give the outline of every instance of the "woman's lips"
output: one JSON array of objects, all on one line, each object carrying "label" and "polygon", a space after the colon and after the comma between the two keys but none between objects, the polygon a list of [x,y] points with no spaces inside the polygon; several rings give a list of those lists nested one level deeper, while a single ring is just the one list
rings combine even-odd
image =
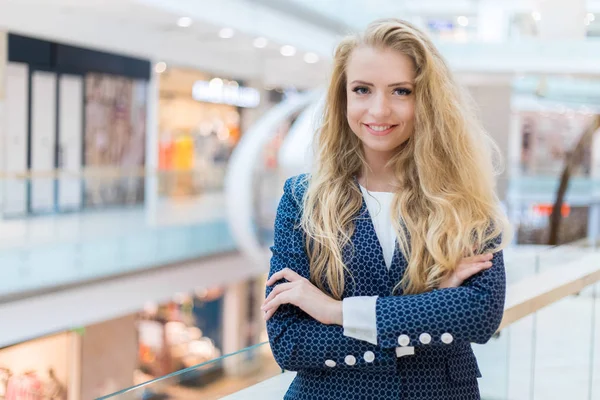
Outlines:
[{"label": "woman's lips", "polygon": [[363,124],[372,135],[377,136],[384,136],[389,134],[398,125],[386,124]]}]

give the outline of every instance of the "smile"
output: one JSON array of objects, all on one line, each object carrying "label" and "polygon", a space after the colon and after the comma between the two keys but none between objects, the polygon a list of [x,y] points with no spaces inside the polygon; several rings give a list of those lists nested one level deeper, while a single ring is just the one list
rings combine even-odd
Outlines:
[{"label": "smile", "polygon": [[388,134],[398,125],[390,125],[368,124],[364,124],[371,134],[378,136],[383,136]]}]

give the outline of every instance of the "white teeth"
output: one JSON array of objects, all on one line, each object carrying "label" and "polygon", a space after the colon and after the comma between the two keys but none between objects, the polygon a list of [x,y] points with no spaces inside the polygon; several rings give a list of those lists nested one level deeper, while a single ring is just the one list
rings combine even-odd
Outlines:
[{"label": "white teeth", "polygon": [[392,127],[390,126],[369,126],[372,130],[380,132],[387,130]]}]

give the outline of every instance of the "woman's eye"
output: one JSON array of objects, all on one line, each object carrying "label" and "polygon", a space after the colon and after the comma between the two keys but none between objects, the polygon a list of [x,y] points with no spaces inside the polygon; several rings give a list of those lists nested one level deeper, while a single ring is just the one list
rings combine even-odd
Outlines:
[{"label": "woman's eye", "polygon": [[354,88],[353,91],[354,92],[360,95],[369,93],[368,92],[368,88],[359,86]]},{"label": "woman's eye", "polygon": [[402,96],[407,96],[411,94],[413,92],[409,89],[405,88],[397,88],[394,90],[394,94]]}]

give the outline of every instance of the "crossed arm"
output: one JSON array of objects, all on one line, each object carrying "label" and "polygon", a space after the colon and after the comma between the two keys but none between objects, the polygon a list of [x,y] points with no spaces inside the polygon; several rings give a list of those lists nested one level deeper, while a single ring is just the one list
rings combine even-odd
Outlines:
[{"label": "crossed arm", "polygon": [[361,355],[372,352],[376,361],[353,364],[353,369],[357,366],[388,368],[395,368],[395,348],[399,346],[420,346],[451,345],[461,341],[486,343],[496,330],[502,318],[504,303],[505,279],[502,251],[495,253],[490,261],[476,261],[462,269],[462,273],[470,277],[457,287],[447,287],[423,294],[381,297],[377,299],[376,308],[377,330],[377,345],[345,336],[342,324],[342,305],[311,284],[309,280],[309,261],[304,249],[304,236],[297,224],[301,212],[291,192],[291,181],[287,181],[278,210],[275,229],[275,243],[272,249],[271,269],[267,290],[267,299],[263,307],[273,354],[282,367],[289,370],[325,368],[324,360],[340,360],[351,353]]}]

